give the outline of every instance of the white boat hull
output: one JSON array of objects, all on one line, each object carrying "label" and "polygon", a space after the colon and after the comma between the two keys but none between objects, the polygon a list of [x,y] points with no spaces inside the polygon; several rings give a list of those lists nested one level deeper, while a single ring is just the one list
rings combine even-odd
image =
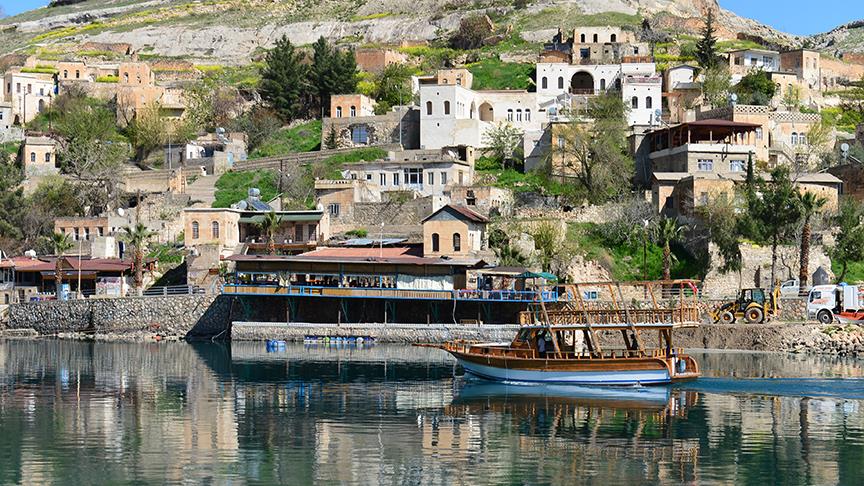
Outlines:
[{"label": "white boat hull", "polygon": [[668,370],[659,369],[655,370],[609,371],[550,371],[518,370],[494,367],[470,362],[457,357],[457,361],[467,372],[479,377],[494,381],[540,383],[558,383],[588,385],[613,385],[617,386],[638,385],[669,384],[671,380]]}]

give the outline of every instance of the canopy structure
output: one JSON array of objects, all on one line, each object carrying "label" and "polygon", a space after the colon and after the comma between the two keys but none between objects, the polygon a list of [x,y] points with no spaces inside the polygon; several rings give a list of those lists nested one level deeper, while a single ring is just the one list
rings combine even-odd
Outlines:
[{"label": "canopy structure", "polygon": [[533,272],[527,271],[514,277],[518,279],[535,279],[540,278],[544,279],[548,281],[556,281],[559,279],[555,275],[548,272]]}]

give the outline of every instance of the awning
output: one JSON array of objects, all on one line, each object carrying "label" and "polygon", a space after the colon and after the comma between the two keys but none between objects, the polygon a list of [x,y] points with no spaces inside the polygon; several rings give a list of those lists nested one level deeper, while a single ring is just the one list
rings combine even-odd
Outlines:
[{"label": "awning", "polygon": [[558,279],[556,275],[546,272],[525,272],[518,275],[514,278],[523,279],[532,279],[541,278],[552,281],[557,281]]},{"label": "awning", "polygon": [[[303,214],[299,215],[277,215],[280,222],[319,222],[321,218],[321,214]],[[254,224],[258,225],[264,221],[265,215],[245,216],[238,219],[240,223]]]},{"label": "awning", "polygon": [[[66,269],[63,273],[63,278],[68,281],[69,280],[76,280],[79,276],[79,272],[76,270],[72,270]],[[81,278],[91,279],[96,278],[98,272],[94,271],[81,271],[80,274]],[[41,271],[40,273],[43,278],[55,279],[55,271]]]}]

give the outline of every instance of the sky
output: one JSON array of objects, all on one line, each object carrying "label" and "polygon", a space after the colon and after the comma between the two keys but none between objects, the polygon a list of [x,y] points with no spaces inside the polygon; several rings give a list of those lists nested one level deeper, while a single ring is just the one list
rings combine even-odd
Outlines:
[{"label": "sky", "polygon": [[[827,31],[853,20],[864,19],[864,7],[861,0],[718,0],[721,6],[742,16],[752,18],[785,32],[801,35],[808,35]],[[0,0],[0,5],[7,15],[12,15],[48,4],[48,0]]]}]

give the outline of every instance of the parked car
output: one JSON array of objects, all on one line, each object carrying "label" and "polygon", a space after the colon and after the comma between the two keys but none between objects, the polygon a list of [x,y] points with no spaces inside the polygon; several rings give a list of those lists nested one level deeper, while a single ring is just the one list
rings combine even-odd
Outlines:
[{"label": "parked car", "polygon": [[808,288],[803,289],[803,294],[800,285],[799,279],[792,279],[781,283],[780,290],[781,296],[788,297],[797,296],[802,295],[806,295]]}]

